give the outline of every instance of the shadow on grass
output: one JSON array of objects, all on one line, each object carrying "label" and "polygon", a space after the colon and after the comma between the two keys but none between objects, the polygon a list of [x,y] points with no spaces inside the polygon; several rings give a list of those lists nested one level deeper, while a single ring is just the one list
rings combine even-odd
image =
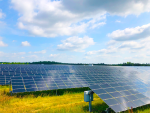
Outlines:
[{"label": "shadow on grass", "polygon": [[[105,112],[106,108],[110,107],[104,102],[101,104],[92,105],[92,113],[107,113]],[[148,105],[146,105],[139,107],[133,109],[133,113],[138,113],[142,112],[146,113],[150,113],[150,104]],[[83,107],[84,112],[90,111],[89,110],[89,105]],[[132,113],[131,110],[132,109],[120,112],[121,113]],[[111,108],[110,113],[115,113]]]},{"label": "shadow on grass", "polygon": [[[16,93],[12,94],[12,96],[14,96],[20,98],[27,97],[32,95],[32,97],[36,97],[35,98],[39,96],[43,97],[46,96],[55,96],[56,94],[56,90],[48,90],[46,91],[42,91],[30,92]],[[86,87],[82,88],[78,88],[64,89],[57,89],[57,95],[70,94],[76,93],[80,93],[86,91],[86,90],[90,90],[89,87]],[[11,94],[12,93],[7,92],[6,95],[11,96]]]},{"label": "shadow on grass", "polygon": [[[108,106],[107,104],[103,102],[104,103],[92,105],[92,113],[106,113],[103,111],[107,110],[105,109],[109,107]],[[83,107],[84,112],[90,111],[89,110],[89,105]]]}]

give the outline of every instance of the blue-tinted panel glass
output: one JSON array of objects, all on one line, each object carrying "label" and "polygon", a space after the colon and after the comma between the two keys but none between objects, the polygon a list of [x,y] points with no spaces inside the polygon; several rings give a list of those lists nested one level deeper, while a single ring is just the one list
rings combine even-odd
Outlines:
[{"label": "blue-tinted panel glass", "polygon": [[39,87],[47,87],[46,84],[36,84],[38,88]]},{"label": "blue-tinted panel glass", "polygon": [[135,94],[140,93],[136,90],[129,90],[129,92],[133,93],[131,94]]},{"label": "blue-tinted panel glass", "polygon": [[126,109],[131,109],[131,107],[134,108],[138,107],[134,104],[135,103],[129,102],[125,103],[121,103],[122,105],[126,107]]},{"label": "blue-tinted panel glass", "polygon": [[77,88],[80,87],[84,87],[82,85],[78,85],[74,84],[76,88],[77,86]]},{"label": "blue-tinted panel glass", "polygon": [[35,84],[31,84],[29,85],[25,85],[26,88],[30,88],[35,87],[37,86]]},{"label": "blue-tinted panel glass", "polygon": [[119,112],[127,110],[126,109],[123,105],[119,104],[117,105],[110,106],[115,112]]},{"label": "blue-tinted panel glass", "polygon": [[120,103],[114,99],[107,99],[109,100],[105,100],[105,102],[108,106]]},{"label": "blue-tinted panel glass", "polygon": [[105,90],[101,89],[91,89],[97,94],[107,93]]},{"label": "blue-tinted panel glass", "polygon": [[24,89],[24,88],[23,84],[22,86],[17,86],[13,85],[12,88],[15,89]]},{"label": "blue-tinted panel glass", "polygon": [[100,94],[102,95],[97,95],[102,99],[106,99],[113,98],[111,95],[107,94]]},{"label": "blue-tinted panel glass", "polygon": [[15,83],[13,81],[12,85],[24,85],[23,82],[19,82]]},{"label": "blue-tinted panel glass", "polygon": [[123,91],[126,90],[122,87],[115,87],[115,90],[119,91]]},{"label": "blue-tinted panel glass", "polygon": [[54,86],[55,87],[47,87],[51,90],[55,89],[59,89],[59,88]]},{"label": "blue-tinted panel glass", "polygon": [[128,98],[130,100],[137,100],[138,98],[133,95],[130,95],[125,97]]},{"label": "blue-tinted panel glass", "polygon": [[68,87],[64,85],[65,86],[58,86],[59,89],[63,89],[64,87],[64,89]]},{"label": "blue-tinted panel glass", "polygon": [[142,93],[147,91],[144,89],[137,89],[137,91],[140,91],[138,92]]},{"label": "blue-tinted panel glass", "polygon": [[121,91],[120,93],[125,96],[127,95],[131,95],[132,94],[128,91]]},{"label": "blue-tinted panel glass", "polygon": [[103,90],[106,90],[104,91],[111,92],[115,92],[117,91],[113,88],[108,88]]},{"label": "blue-tinted panel glass", "polygon": [[107,88],[112,87],[108,84],[101,84],[100,86],[103,88]]},{"label": "blue-tinted panel glass", "polygon": [[140,100],[134,100],[133,103],[138,106],[142,106],[146,104],[147,103],[145,103]]},{"label": "blue-tinted panel glass", "polygon": [[25,85],[36,84],[32,81],[33,82],[29,81],[31,82],[25,82]]},{"label": "blue-tinted panel glass", "polygon": [[145,98],[147,97],[142,94],[136,94],[135,96],[140,99]]},{"label": "blue-tinted panel glass", "polygon": [[26,89],[27,92],[30,91],[28,92],[33,91],[37,91],[39,90],[35,87],[33,87],[29,89]]},{"label": "blue-tinted panel glass", "polygon": [[133,89],[135,89],[129,86],[124,86],[123,88],[127,90]]},{"label": "blue-tinted panel glass", "polygon": [[25,89],[16,89],[11,91],[13,92],[11,93],[17,93],[22,92],[26,92]]},{"label": "blue-tinted panel glass", "polygon": [[112,87],[116,87],[120,86],[120,85],[116,83],[112,84],[112,83],[108,85],[111,85]]},{"label": "blue-tinted panel glass", "polygon": [[148,98],[142,98],[144,99],[139,99],[142,101],[147,104],[150,104],[150,99]]},{"label": "blue-tinted panel glass", "polygon": [[94,89],[98,89],[102,88],[98,85],[91,85],[93,86],[89,86],[89,88]]},{"label": "blue-tinted panel glass", "polygon": [[124,95],[122,95],[118,92],[114,92],[109,94],[112,95],[114,97],[120,97]]},{"label": "blue-tinted panel glass", "polygon": [[114,98],[120,103],[128,102],[129,100],[127,98],[123,97],[116,97],[118,98]]},{"label": "blue-tinted panel glass", "polygon": [[58,85],[66,85],[63,83],[55,83]]},{"label": "blue-tinted panel glass", "polygon": [[38,87],[39,92],[40,91],[45,90],[49,90],[49,88],[47,87]]},{"label": "blue-tinted panel glass", "polygon": [[12,79],[12,82],[15,82],[13,83],[18,82],[23,82],[21,78],[20,80],[18,79]]},{"label": "blue-tinted panel glass", "polygon": [[55,83],[63,83],[63,81],[55,81]]}]

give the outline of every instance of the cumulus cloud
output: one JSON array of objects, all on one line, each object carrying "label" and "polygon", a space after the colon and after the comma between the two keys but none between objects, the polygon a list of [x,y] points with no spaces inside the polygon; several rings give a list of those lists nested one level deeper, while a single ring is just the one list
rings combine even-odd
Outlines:
[{"label": "cumulus cloud", "polygon": [[117,20],[114,22],[120,23],[122,21]]},{"label": "cumulus cloud", "polygon": [[2,10],[0,9],[0,19],[6,16],[4,15],[6,14],[2,13]]},{"label": "cumulus cloud", "polygon": [[38,56],[36,55],[30,55],[26,57],[31,58],[36,58],[37,60]]},{"label": "cumulus cloud", "polygon": [[64,0],[62,3],[67,9],[71,11],[71,12],[84,14],[88,12],[90,13],[98,11],[106,11],[111,14],[114,14],[122,16],[126,16],[130,14],[133,14],[138,15],[143,12],[149,12],[150,10],[150,0],[123,0],[125,1],[116,0],[110,1],[112,0],[101,0],[94,2],[96,1],[86,0],[81,0],[83,1],[77,0]]},{"label": "cumulus cloud", "polygon": [[9,45],[7,44],[2,41],[2,37],[0,37],[0,47],[5,47]]},{"label": "cumulus cloud", "polygon": [[[138,15],[144,12],[149,12],[150,10],[150,0],[123,0],[125,1],[116,0],[110,1],[112,0],[101,0],[94,2],[96,1],[86,0],[61,0],[57,1],[45,0],[23,0],[25,1],[19,0],[11,0],[11,7],[19,12],[18,27],[25,30],[29,31],[30,34],[34,36],[51,37],[55,37],[61,35],[76,35],[79,33],[85,32],[87,28],[89,28],[93,29],[100,26],[105,24],[105,22],[100,22],[105,18],[101,18],[101,16],[106,15],[106,13],[112,14],[113,15],[126,16],[132,14]],[[91,23],[91,19],[92,21],[94,23]]]},{"label": "cumulus cloud", "polygon": [[59,54],[51,54],[48,56],[54,58],[59,56]]},{"label": "cumulus cloud", "polygon": [[111,46],[110,46],[106,49],[102,49],[95,51],[90,51],[86,53],[86,55],[90,55],[99,54],[106,54],[113,53],[117,52],[117,48],[115,48]]},{"label": "cumulus cloud", "polygon": [[107,23],[103,22],[101,22],[99,23],[94,24],[89,28],[93,29],[99,26],[101,26]]},{"label": "cumulus cloud", "polygon": [[17,53],[12,53],[13,56],[17,56],[24,55],[27,53],[25,52],[19,52]]},{"label": "cumulus cloud", "polygon": [[66,50],[70,51],[83,52],[85,48],[90,47],[88,46],[93,45],[96,43],[92,40],[94,39],[87,36],[82,37],[84,38],[77,37],[79,36],[75,36],[73,37],[67,38],[66,40],[62,40],[62,44],[58,45],[57,44],[57,49],[60,50]]},{"label": "cumulus cloud", "polygon": [[119,41],[134,40],[146,38],[150,36],[150,23],[142,26],[140,26],[133,28],[127,28],[123,30],[119,30],[113,31],[113,32],[108,34],[107,36],[113,39],[114,40]]},{"label": "cumulus cloud", "polygon": [[27,41],[25,41],[20,43],[22,44],[20,45],[25,46],[30,46],[30,43]]},{"label": "cumulus cloud", "polygon": [[3,47],[5,47],[9,45],[7,44],[6,44],[2,41],[0,41],[0,46]]},{"label": "cumulus cloud", "polygon": [[36,53],[45,54],[46,52],[46,50],[41,50],[43,51],[37,51],[33,53]]},{"label": "cumulus cloud", "polygon": [[120,45],[119,48],[126,48],[135,49],[139,49],[144,48],[144,45],[134,41],[129,41],[131,42],[125,42]]}]

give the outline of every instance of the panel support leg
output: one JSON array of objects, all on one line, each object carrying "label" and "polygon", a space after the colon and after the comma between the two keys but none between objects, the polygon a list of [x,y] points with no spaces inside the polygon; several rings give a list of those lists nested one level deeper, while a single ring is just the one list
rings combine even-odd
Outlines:
[{"label": "panel support leg", "polygon": [[11,85],[11,80],[10,83],[9,91],[11,94],[12,97]]},{"label": "panel support leg", "polygon": [[91,101],[89,101],[89,112],[93,111],[92,110]]},{"label": "panel support leg", "polygon": [[110,108],[106,108],[105,112],[108,113],[110,113],[111,108],[109,107]]},{"label": "panel support leg", "polygon": [[56,91],[56,97],[57,95],[57,89]]},{"label": "panel support leg", "polygon": [[91,103],[92,105],[91,99],[91,95],[90,93],[90,97],[89,106],[89,112],[92,112],[92,106]]}]

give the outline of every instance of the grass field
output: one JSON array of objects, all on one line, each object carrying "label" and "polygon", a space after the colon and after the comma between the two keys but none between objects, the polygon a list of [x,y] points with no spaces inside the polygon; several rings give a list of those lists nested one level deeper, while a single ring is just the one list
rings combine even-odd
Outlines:
[{"label": "grass field", "polygon": [[[57,94],[58,94],[56,97],[56,90],[50,91],[43,91],[33,92],[21,93],[15,94],[11,96],[9,92],[9,86],[0,86],[0,113],[89,113],[88,108],[89,107],[88,102],[84,102],[84,91],[89,90],[89,88],[85,88],[67,89],[63,89],[57,90]],[[92,113],[100,113],[108,108],[104,101],[102,101],[95,93],[94,96],[94,101],[92,101]],[[150,113],[150,106],[144,106],[142,107],[141,107],[134,109],[133,110],[134,113]],[[132,113],[129,111],[130,110],[123,112],[125,113]],[[110,112],[114,113],[113,111]]]}]

